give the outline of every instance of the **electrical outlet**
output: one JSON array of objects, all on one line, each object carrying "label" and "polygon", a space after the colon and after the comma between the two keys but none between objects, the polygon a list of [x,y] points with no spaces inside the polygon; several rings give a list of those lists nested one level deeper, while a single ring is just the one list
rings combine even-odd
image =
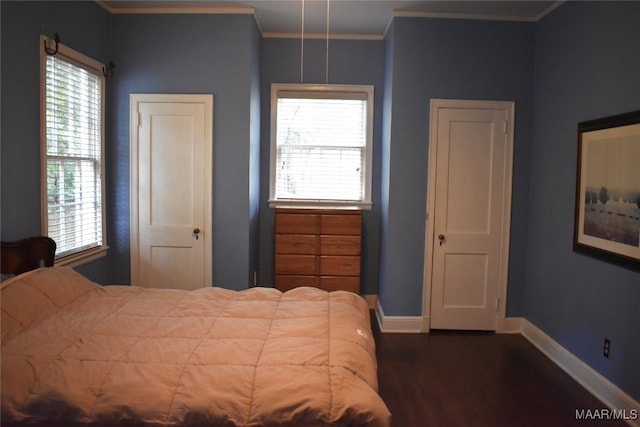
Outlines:
[{"label": "electrical outlet", "polygon": [[603,356],[607,358],[609,357],[610,349],[610,340],[607,338],[604,339]]}]

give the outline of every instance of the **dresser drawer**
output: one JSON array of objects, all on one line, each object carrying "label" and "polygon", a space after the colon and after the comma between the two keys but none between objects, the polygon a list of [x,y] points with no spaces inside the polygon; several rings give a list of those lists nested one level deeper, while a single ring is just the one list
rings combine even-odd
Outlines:
[{"label": "dresser drawer", "polygon": [[320,256],[320,275],[325,276],[325,275],[332,276],[360,276],[360,256]]},{"label": "dresser drawer", "polygon": [[301,254],[313,255],[317,254],[319,242],[318,236],[314,235],[310,235],[302,234],[304,235],[292,234],[276,234],[275,241],[276,254]]},{"label": "dresser drawer", "polygon": [[361,216],[358,211],[358,214],[327,214],[321,216],[320,229],[320,233],[324,235],[326,234],[333,235],[355,235],[360,236],[362,227]]},{"label": "dresser drawer", "polygon": [[361,240],[360,236],[323,235],[320,235],[320,255],[352,255],[359,256],[361,253]]},{"label": "dresser drawer", "polygon": [[276,215],[275,230],[275,234],[318,234],[320,225],[319,215],[315,214],[299,214],[279,213]]},{"label": "dresser drawer", "polygon": [[275,274],[313,275],[318,275],[318,267],[317,256],[313,255],[280,255],[276,254],[275,259]]}]

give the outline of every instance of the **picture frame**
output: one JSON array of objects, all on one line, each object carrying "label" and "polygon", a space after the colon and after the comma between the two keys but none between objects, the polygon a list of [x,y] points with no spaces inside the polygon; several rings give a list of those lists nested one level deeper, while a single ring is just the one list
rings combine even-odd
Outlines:
[{"label": "picture frame", "polygon": [[640,110],[627,113],[578,123],[578,153],[574,237],[573,250],[577,251],[631,268],[640,270]]}]

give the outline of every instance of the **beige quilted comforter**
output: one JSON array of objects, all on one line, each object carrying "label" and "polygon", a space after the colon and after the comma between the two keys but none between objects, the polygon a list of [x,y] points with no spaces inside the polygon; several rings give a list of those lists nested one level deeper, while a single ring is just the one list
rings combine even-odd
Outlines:
[{"label": "beige quilted comforter", "polygon": [[390,414],[377,392],[376,359],[367,306],[359,296],[345,292],[327,292],[312,288],[298,288],[285,293],[269,288],[255,288],[239,292],[217,288],[205,288],[194,291],[149,289],[125,286],[98,286],[70,269],[57,267],[35,270],[2,283],[2,363],[1,406],[3,422],[76,423],[159,425],[266,426],[389,426]]}]

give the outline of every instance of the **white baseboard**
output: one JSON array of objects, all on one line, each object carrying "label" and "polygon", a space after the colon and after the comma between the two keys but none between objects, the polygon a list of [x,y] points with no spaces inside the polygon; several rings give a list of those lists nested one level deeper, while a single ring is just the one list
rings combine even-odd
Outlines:
[{"label": "white baseboard", "polygon": [[[422,316],[386,316],[383,311],[382,307],[377,299],[377,296],[373,295],[369,296],[365,294],[365,298],[369,304],[370,309],[372,303],[375,304],[375,313],[381,332],[390,333],[428,333],[430,329],[430,318]],[[522,324],[523,318],[517,317],[511,317],[499,322],[496,329],[496,333],[511,334],[520,334],[522,329]],[[375,297],[371,301],[366,297]]]},{"label": "white baseboard", "polygon": [[[378,299],[376,306],[376,311],[375,309],[376,316],[381,332],[386,333],[419,333],[428,331],[428,319],[426,320],[421,316],[385,316],[385,315]],[[427,327],[425,330],[425,324]]]},{"label": "white baseboard", "polygon": [[[625,421],[631,426],[640,427],[640,404],[610,381],[564,348],[544,332],[524,318],[522,324],[522,335],[543,353],[567,373],[596,397],[602,401],[609,409],[622,410],[626,417]],[[576,408],[577,410],[584,409],[596,410],[604,408]]]},{"label": "white baseboard", "polygon": [[522,326],[523,318],[519,317],[507,317],[507,318],[499,320],[496,329],[496,333],[503,334],[521,334],[522,330]]},{"label": "white baseboard", "polygon": [[[507,317],[497,325],[496,333],[513,334],[521,334],[551,360],[610,409],[620,411],[629,425],[636,427],[640,427],[640,404],[618,387],[563,347],[540,329],[524,318],[518,317]],[[378,299],[375,306],[375,313],[381,332],[386,333],[420,333],[429,331],[429,319],[421,316],[386,316]],[[606,408],[576,408],[576,410],[600,410]]]},{"label": "white baseboard", "polygon": [[364,300],[366,301],[369,309],[375,309],[376,307],[377,299],[377,295],[375,294],[369,294],[365,295],[361,295]]}]

